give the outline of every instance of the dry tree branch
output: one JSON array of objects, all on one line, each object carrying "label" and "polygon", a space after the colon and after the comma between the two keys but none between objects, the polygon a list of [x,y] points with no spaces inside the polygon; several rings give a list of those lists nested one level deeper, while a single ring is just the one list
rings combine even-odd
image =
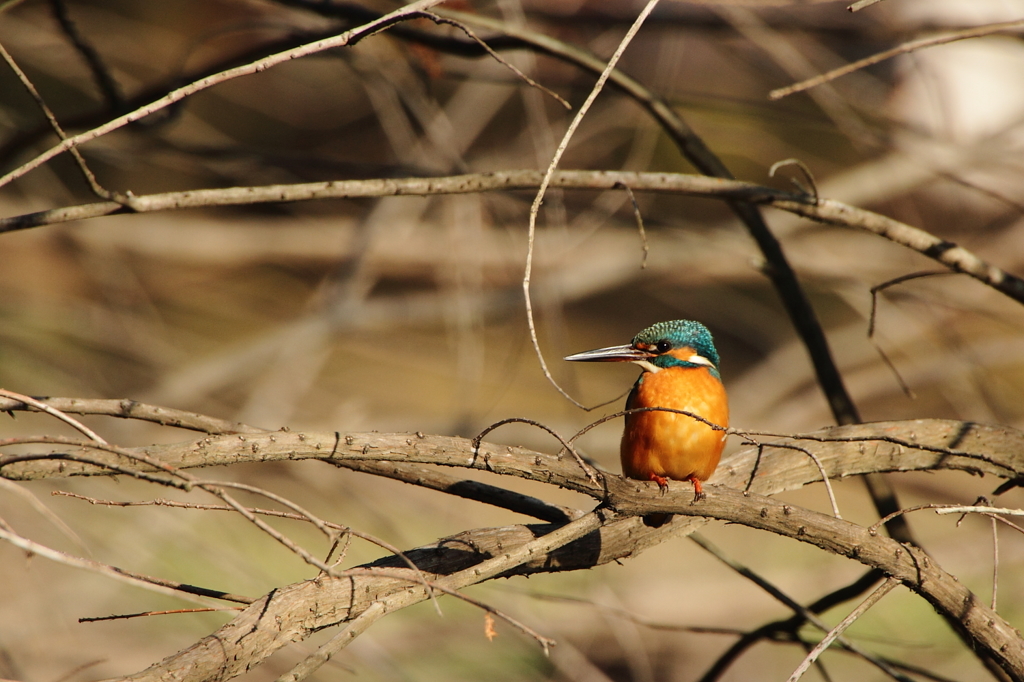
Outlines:
[{"label": "dry tree branch", "polygon": [[90,623],[117,620],[125,620],[146,617],[168,615],[236,611],[240,611],[243,607],[220,606],[222,607],[211,607],[184,609],[158,610],[152,610],[140,612],[123,614],[115,614],[103,616],[83,617],[78,618],[77,623]]},{"label": "dry tree branch", "polygon": [[[1024,510],[1020,509],[1000,508],[987,506],[967,505],[953,505],[933,503],[918,505],[902,509],[889,516],[893,517],[923,510],[931,510],[940,515],[977,513],[1001,521],[1023,533],[1024,529],[1000,517],[999,515],[1024,516]],[[888,517],[878,521],[869,527],[869,532],[877,532],[878,526],[888,520]],[[956,523],[959,527],[960,520]]]},{"label": "dry tree branch", "polygon": [[527,248],[522,285],[525,309],[531,342],[542,372],[549,382],[562,396],[581,409],[586,409],[584,405],[568,394],[555,380],[548,367],[538,339],[531,292],[531,279],[534,257],[538,215],[551,180],[572,137],[605,85],[619,60],[647,18],[660,0],[649,0],[618,45],[612,56],[604,67],[599,77],[562,137],[542,179],[530,209],[527,236]]},{"label": "dry tree branch", "polygon": [[[595,511],[560,527],[534,540],[435,581],[441,589],[456,590],[481,582],[506,572],[581,538],[596,530],[615,517],[607,511]],[[282,676],[279,680],[300,680],[305,678],[353,640],[351,625],[358,622],[362,630],[380,617],[393,610],[394,606],[376,600],[342,632],[294,668],[289,675]],[[367,622],[363,622],[365,614],[371,614]],[[414,597],[416,602],[423,599]],[[408,580],[400,576],[398,580]],[[360,574],[355,571],[352,576]]]},{"label": "dry tree branch", "polygon": [[[1024,304],[1024,280],[987,263],[968,250],[953,243],[935,236],[923,230],[875,213],[866,212],[861,214],[859,210],[834,200],[824,199],[814,206],[802,205],[798,207],[789,201],[773,202],[774,207],[793,212],[818,221],[836,225],[860,228],[874,233],[896,243],[914,250],[946,266],[952,270],[968,275]],[[851,210],[860,215],[851,221]]]},{"label": "dry tree branch", "polygon": [[248,597],[186,585],[177,582],[131,572],[97,561],[76,556],[54,549],[18,534],[4,522],[0,520],[0,539],[27,552],[70,567],[90,571],[134,586],[139,587],[165,595],[173,596],[207,606],[213,604],[205,598],[222,599],[247,604],[254,601]]},{"label": "dry tree branch", "polygon": [[[441,177],[351,180],[196,190],[133,196],[131,210],[115,202],[101,202],[41,211],[0,219],[0,233],[130,212],[140,213],[220,206],[237,206],[344,198],[400,196],[430,196],[495,191],[538,190],[545,174],[534,170],[509,170]],[[554,189],[619,190],[625,184],[637,191],[669,193],[763,203],[784,199],[799,201],[800,195],[747,182],[697,175],[616,171],[556,171],[548,184]]]},{"label": "dry tree branch", "polygon": [[133,400],[89,399],[53,397],[41,397],[33,398],[33,402],[27,403],[19,398],[12,398],[0,396],[0,412],[45,410],[41,405],[52,408],[62,413],[89,415],[110,416],[147,422],[213,434],[228,434],[264,432],[264,430],[237,422],[233,422],[197,413],[142,403]]},{"label": "dry tree branch", "polygon": [[[367,541],[384,549],[403,560],[408,568],[414,571],[421,584],[428,585],[427,580],[412,561],[407,558],[399,548],[386,541],[371,534],[356,530],[350,527],[328,521],[318,519],[307,513],[284,512],[275,510],[248,507],[247,511],[253,514],[293,520],[322,525],[335,531],[340,535],[351,535]],[[124,501],[102,500],[70,492],[57,490],[50,495],[69,497],[84,501],[94,505],[116,507],[156,506],[207,511],[236,511],[233,507],[226,505],[215,505],[181,502],[164,499],[133,501]],[[288,500],[279,498],[286,506],[295,506]],[[243,603],[250,603],[254,600],[246,598]],[[206,590],[205,596],[214,596]],[[1,478],[0,483],[10,483]],[[243,485],[234,483],[235,488]],[[238,602],[239,597],[230,599]],[[233,596],[219,598],[227,599]]]},{"label": "dry tree branch", "polygon": [[[759,587],[792,610],[798,620],[792,618],[793,627],[792,634],[796,637],[798,627],[807,621],[829,635],[832,631],[817,613],[799,603],[770,582],[752,570],[727,556],[698,533],[692,533],[689,538],[740,575],[755,583]],[[840,631],[832,639],[837,639],[845,649],[874,665],[891,677],[902,682],[914,682],[898,672],[891,663],[864,650],[852,642],[842,637]]]},{"label": "dry tree branch", "polygon": [[81,537],[62,519],[48,507],[31,491],[27,488],[19,485],[12,481],[0,477],[0,489],[12,495],[17,495],[27,502],[30,507],[58,531],[62,535],[78,547],[83,554],[92,554]]},{"label": "dry tree branch", "polygon": [[[490,504],[555,524],[577,518],[584,513],[580,510],[550,503],[534,497],[488,484],[448,474],[433,468],[398,462],[378,462],[367,460],[347,460],[330,462],[340,467],[415,484],[430,489]],[[42,405],[64,412],[86,415],[101,415],[137,420],[212,434],[229,435],[252,433],[267,433],[267,431],[241,423],[218,419],[197,413],[152,405],[129,400],[113,400],[48,397],[35,400]],[[0,398],[0,412],[42,409],[19,400]]]},{"label": "dry tree branch", "polygon": [[240,77],[259,73],[282,63],[326,50],[350,45],[405,19],[407,16],[440,4],[443,0],[417,0],[409,4],[368,23],[330,38],[323,39],[286,50],[248,64],[226,70],[183,86],[148,104],[83,133],[70,137],[15,169],[0,177],[0,188],[22,176],[63,152],[79,146],[167,107],[187,97],[221,83]]},{"label": "dry tree branch", "polygon": [[[11,69],[45,116],[50,126],[62,142],[67,140],[67,136],[53,113],[32,82],[22,70],[4,47],[0,44],[0,55]],[[69,150],[89,186],[94,193],[101,198],[121,203],[120,198],[102,187],[89,167],[78,148],[72,147]],[[62,14],[58,9],[58,17]]]},{"label": "dry tree branch", "polygon": [[912,545],[901,544],[887,537],[870,535],[864,527],[751,493],[747,495],[729,488],[717,488],[712,502],[697,510],[685,500],[685,496],[673,491],[653,504],[637,503],[648,496],[638,494],[636,487],[617,479],[609,479],[609,504],[618,511],[631,514],[641,507],[648,511],[677,514],[695,514],[765,530],[852,558],[882,571],[901,582],[929,601],[962,636],[990,656],[1015,679],[1024,679],[1024,641],[1013,627],[990,609],[951,575],[942,570],[924,551]]},{"label": "dry tree branch", "polygon": [[828,72],[782,88],[775,89],[769,93],[769,100],[777,100],[792,94],[806,90],[831,81],[853,72],[881,62],[899,55],[926,48],[962,40],[997,34],[1024,30],[1024,20],[1000,22],[973,28],[950,32],[906,42],[893,48],[856,61]]},{"label": "dry tree branch", "polygon": [[[121,448],[104,443],[88,443],[74,439],[55,436],[10,437],[0,440],[0,446],[30,444],[34,443],[67,445],[80,450],[75,453],[58,453],[47,455],[22,455],[0,456],[0,467],[14,463],[42,460],[71,461],[88,466],[97,465],[103,469],[132,476],[139,479],[188,491],[194,488],[201,489],[222,500],[255,526],[290,550],[309,564],[329,575],[335,575],[334,570],[302,547],[252,513],[221,488],[226,487],[242,487],[280,502],[284,499],[255,487],[217,481],[203,481],[183,471],[178,467],[138,449]],[[294,503],[284,502],[298,513],[305,515],[332,539],[334,535],[314,517]],[[136,467],[140,464],[159,472],[169,474],[170,478],[154,476]],[[94,457],[93,452],[100,453],[101,458]],[[135,466],[126,465],[125,461],[131,462]]]},{"label": "dry tree branch", "polygon": [[1002,514],[1014,516],[1024,516],[1024,510],[1020,509],[990,507],[986,506],[974,506],[976,505],[962,506],[952,505],[950,506],[942,506],[934,508],[937,514],[959,514],[972,513],[995,514]]},{"label": "dry tree branch", "polygon": [[797,682],[822,653],[851,625],[872,606],[899,584],[899,580],[889,577],[877,588],[820,641],[791,675],[788,682]]},{"label": "dry tree branch", "polygon": [[598,474],[596,470],[581,457],[572,445],[572,441],[576,439],[579,434],[567,441],[553,429],[535,420],[517,417],[513,417],[500,420],[488,426],[473,439],[474,444],[479,444],[487,434],[502,426],[513,423],[519,423],[531,425],[544,431],[553,436],[562,446],[565,450],[571,454],[587,477],[593,483],[599,485]]},{"label": "dry tree branch", "polygon": [[[1024,280],[984,261],[968,250],[925,231],[879,214],[830,199],[816,199],[746,182],[705,176],[664,173],[638,173],[619,171],[557,171],[551,176],[550,188],[612,190],[626,184],[633,190],[723,199],[732,203],[737,201],[774,207],[823,223],[867,230],[934,259],[954,271],[966,274],[1024,304]],[[418,178],[342,181],[192,191],[133,197],[132,211],[143,212],[210,206],[244,205],[258,203],[379,196],[420,196],[538,188],[544,179],[540,171],[495,172],[436,178]],[[103,202],[0,219],[0,233],[61,222],[124,212],[125,208],[115,202]]]},{"label": "dry tree branch", "polygon": [[[715,518],[782,534],[855,559],[892,575],[919,593],[950,618],[962,613],[967,637],[1007,666],[1024,676],[1024,650],[1007,625],[919,550],[873,534],[863,527],[761,496],[820,480],[821,475],[804,455],[781,449],[763,462],[749,494],[719,484],[742,486],[756,453],[752,449],[723,461],[705,502],[691,506],[691,492],[673,484],[666,495],[642,482],[607,476],[604,490],[593,487],[570,458],[481,443],[477,450],[468,439],[392,434],[306,434],[277,432],[209,437],[187,443],[139,448],[146,458],[173,461],[177,467],[206,466],[244,461],[295,460],[307,458],[397,460],[475,468],[557,484],[605,500],[616,511],[629,515],[659,511],[690,516],[649,533],[637,519],[601,520],[599,536],[509,565],[500,563],[513,548],[529,545],[552,527],[478,529],[405,554],[424,571],[440,574],[467,571],[483,557],[491,556],[496,574],[581,569],[637,553],[671,535],[689,532]],[[133,679],[159,679],[161,671],[186,666],[189,671],[217,670],[229,678],[236,665],[254,665],[278,648],[331,624],[350,621],[372,604],[386,599],[389,609],[428,598],[410,572],[409,580],[396,582],[377,576],[325,577],[275,590],[209,637]],[[837,427],[797,440],[816,453],[831,477],[879,471],[948,468],[990,473],[1013,479],[1024,473],[1024,435],[1010,429],[958,422],[922,421]],[[16,456],[0,459],[0,474],[16,479],[108,473],[106,468],[64,461],[64,471],[37,467],[56,463],[22,461]],[[109,457],[99,445],[81,442],[96,458]],[[402,568],[399,558],[391,557],[370,565]],[[268,631],[261,623],[282,623]]]},{"label": "dry tree branch", "polygon": [[[121,462],[120,453],[130,453],[139,463],[133,475],[148,477],[152,471],[165,470],[164,462],[173,462],[175,470],[251,462],[321,460],[337,465],[347,462],[373,461],[463,467],[535,480],[574,490],[601,500],[605,490],[580,476],[579,466],[570,456],[540,453],[525,448],[482,443],[477,446],[470,439],[422,434],[311,432],[262,432],[204,437],[199,440],[121,449],[57,436],[8,439],[0,444],[40,443],[64,446],[66,452],[0,456],[0,474],[11,480],[33,480],[109,474]],[[816,454],[829,477],[935,468],[985,473],[1008,479],[1024,473],[1024,435],[1010,428],[947,420],[913,420],[838,427],[779,439],[777,444],[784,447],[759,463],[751,490],[768,494],[797,488],[822,478],[820,471],[803,453],[791,452],[787,446],[796,443]],[[743,487],[758,453],[753,447],[724,460],[711,482]],[[765,442],[762,448],[772,448],[777,443]]]},{"label": "dry tree branch", "polygon": [[86,40],[69,14],[67,6],[64,0],[50,0],[51,7],[54,15],[60,25],[63,32],[87,65],[97,88],[111,109],[115,108],[123,103],[124,98],[120,87],[94,46]]},{"label": "dry tree branch", "polygon": [[108,442],[80,422],[72,418],[57,408],[42,401],[14,392],[4,389],[0,389],[0,398],[4,398],[18,402],[55,417],[71,426],[87,437],[99,443],[105,444]]},{"label": "dry tree branch", "polygon": [[466,25],[458,21],[429,12],[420,12],[419,15],[428,18],[438,24],[444,24],[452,26],[460,30],[487,52],[489,56],[511,71],[520,79],[532,87],[536,88],[555,100],[567,110],[571,110],[572,106],[562,97],[550,89],[537,82],[513,64],[503,58],[482,39],[478,36]]},{"label": "dry tree branch", "polygon": [[[965,599],[970,600],[967,621],[972,637],[986,639],[981,644],[989,648],[1006,645],[1008,650],[996,658],[1015,657],[1017,645],[1000,619],[971,598],[971,594],[931,562],[924,553],[883,537],[873,536],[860,526],[759,496],[714,486],[709,504],[691,505],[689,492],[675,486],[664,496],[640,482],[608,477],[610,505],[628,515],[651,509],[722,519],[770,530],[881,567],[924,595],[943,612],[961,611]],[[321,580],[315,585],[303,583],[280,589],[192,648],[131,679],[158,679],[161,671],[197,664],[196,656],[219,670],[225,663],[224,646],[228,647],[228,660],[258,660],[292,639],[341,619],[344,612],[356,617],[383,594],[394,595],[398,585],[377,582],[375,588],[360,581],[356,589],[345,580]],[[550,555],[538,557],[518,570],[528,572],[572,569],[595,565],[640,551],[658,536],[639,529],[639,521],[622,520],[602,526],[600,539]],[[478,529],[442,541],[435,547],[406,553],[424,570],[441,573],[481,556],[501,556],[541,530],[513,529]],[[801,455],[780,453],[771,459],[772,476],[758,476],[758,485],[769,490],[799,484],[785,472],[801,470],[815,480],[818,474]],[[913,430],[923,442],[955,444],[965,425],[918,422],[904,427],[902,436]],[[903,465],[924,464],[955,467],[962,456],[952,449],[945,457],[907,451],[897,459]],[[974,446],[986,446],[990,437],[1006,446],[1003,436],[1024,440],[1024,435],[987,433],[986,427],[971,426],[968,435]],[[893,462],[888,451],[876,450],[861,456],[861,466],[876,471]],[[844,453],[834,459],[823,458],[827,466],[839,466],[859,460],[849,451],[854,444],[843,440],[831,443]],[[667,526],[678,533],[707,521],[696,518]],[[258,627],[264,617],[287,625],[270,633]],[[743,474],[731,459],[723,470],[726,476],[741,480]],[[563,465],[575,474],[578,487],[590,484],[567,459]],[[1005,464],[1024,469],[1024,462],[1011,463],[1023,455],[1004,452]],[[539,480],[547,479],[552,458],[540,465]],[[501,472],[512,459],[498,463],[496,455],[490,466]],[[849,434],[850,430],[868,430],[868,426],[833,429]],[[464,441],[465,453],[471,453],[471,443]],[[394,566],[394,559],[374,564]],[[253,633],[243,641],[237,640],[242,633]],[[895,424],[878,430],[893,432]],[[227,677],[235,663],[229,662]]]},{"label": "dry tree branch", "polygon": [[[205,679],[214,669],[221,679],[228,679],[253,666],[284,645],[308,637],[312,632],[334,624],[347,623],[347,627],[308,659],[291,671],[292,679],[300,679],[324,663],[382,615],[427,599],[425,588],[403,576],[365,574],[358,571],[341,579],[321,579],[287,586],[267,595],[217,631],[190,647],[125,680],[161,680],[172,669],[180,680]],[[460,589],[506,572],[525,562],[535,563],[545,559],[549,552],[597,530],[615,515],[608,512],[593,512],[577,520],[536,537],[528,532],[529,539],[524,542],[514,540],[488,558],[481,552],[474,552],[471,545],[462,550],[454,537],[441,542],[434,551],[455,558],[446,565],[461,568],[434,577],[432,581],[449,589]],[[427,557],[429,549],[410,553],[422,570],[436,572]],[[374,562],[370,567],[394,567],[392,560]],[[276,623],[272,628],[263,624]]]},{"label": "dry tree branch", "polygon": [[337,467],[384,477],[494,506],[551,523],[563,523],[581,517],[585,512],[579,509],[555,504],[538,498],[501,487],[446,473],[434,467],[392,461],[354,460],[330,460],[329,463]]}]

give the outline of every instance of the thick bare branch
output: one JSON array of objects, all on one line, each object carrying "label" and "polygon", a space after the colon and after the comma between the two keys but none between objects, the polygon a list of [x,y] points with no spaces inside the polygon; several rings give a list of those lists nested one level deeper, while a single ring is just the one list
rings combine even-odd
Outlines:
[{"label": "thick bare branch", "polygon": [[[353,621],[373,607],[371,614],[379,616],[427,599],[429,593],[408,568],[403,570],[409,572],[409,578],[393,577],[397,569],[380,576],[357,571],[354,575],[333,579],[325,578],[299,583],[273,591],[245,610],[229,623],[191,647],[125,680],[143,681],[229,679],[252,667],[284,645],[304,639],[317,630],[334,625]],[[448,569],[431,580],[450,589],[459,589],[494,577],[527,562],[536,562],[552,551],[591,533],[613,518],[613,514],[594,512],[558,528],[546,527],[544,534],[531,535],[527,541],[514,543],[493,552],[474,552],[469,546],[456,544],[455,553],[471,560],[445,562]],[[437,545],[436,550],[444,552],[443,544],[454,540],[450,538]],[[394,566],[383,560],[372,566]],[[419,564],[420,557],[414,552],[410,557]]]},{"label": "thick bare branch", "polygon": [[[821,479],[819,468],[803,451],[813,452],[831,479],[867,473],[929,469],[953,469],[1012,478],[1024,473],[1024,434],[1011,428],[948,420],[913,420],[835,427],[776,441],[785,447],[772,450],[772,443],[760,438],[770,455],[763,458],[755,470],[751,490],[767,494],[793,489]],[[205,437],[182,443],[157,445],[124,450],[183,469],[253,462],[317,459],[333,463],[347,461],[396,462],[470,468],[540,481],[572,489],[601,500],[605,490],[588,480],[570,455],[551,455],[519,447],[481,443],[476,451],[470,439],[418,434],[299,432],[278,431]],[[38,454],[30,461],[15,461],[19,456],[0,457],[0,475],[16,481],[110,473],[102,467],[63,459],[58,452],[50,459]],[[757,448],[750,448],[723,461],[711,482],[741,488],[745,486],[757,459]],[[92,461],[123,465],[121,457],[90,446],[89,442],[64,439],[64,452],[78,451]],[[792,444],[799,444],[801,451],[791,451]],[[145,464],[135,463],[144,472]]]},{"label": "thick bare branch", "polygon": [[609,478],[609,504],[620,512],[632,514],[638,510],[703,516],[776,533],[858,561],[881,570],[924,597],[956,629],[965,635],[965,639],[986,651],[1016,680],[1024,679],[1024,638],[1008,623],[989,608],[953,576],[947,573],[922,549],[881,536],[874,535],[866,528],[834,517],[784,503],[771,498],[726,488],[716,488],[709,493],[707,504],[692,505],[690,495],[680,489],[660,497],[628,481]]},{"label": "thick bare branch", "polygon": [[[767,205],[824,223],[867,230],[936,260],[954,271],[969,275],[1020,302],[1024,302],[1024,280],[984,261],[970,251],[920,229],[879,214],[834,200],[814,198],[746,182],[705,176],[665,173],[638,173],[618,171],[556,171],[551,179],[550,187],[568,189],[615,190],[624,185],[635,191],[677,194]],[[357,180],[204,190],[148,195],[133,198],[132,209],[136,213],[200,207],[274,203],[320,199],[393,196],[419,196],[536,189],[544,179],[540,171],[520,170],[431,178]],[[126,212],[125,207],[114,201],[44,211],[0,219],[0,233],[68,221]]]},{"label": "thick bare branch", "polygon": [[[552,545],[554,551],[535,554],[525,561],[515,552],[552,532],[553,526],[520,526],[472,530],[405,554],[425,572],[438,576],[467,575],[480,560],[498,561],[496,576],[588,568],[636,554],[674,534],[688,533],[715,518],[781,534],[876,567],[921,594],[952,622],[961,623],[969,639],[992,654],[1013,675],[1024,676],[1024,645],[1014,630],[920,550],[874,534],[864,527],[759,495],[714,485],[705,503],[691,505],[692,493],[685,485],[671,485],[667,495],[642,482],[608,476],[608,502],[616,511],[633,516],[655,510],[689,516],[652,531],[636,519],[605,518],[602,527],[568,545]],[[349,622],[375,603],[386,601],[389,610],[427,598],[423,586],[412,579],[361,575],[331,579],[325,577],[275,590],[206,639],[130,679],[149,680],[183,670],[178,680],[204,680],[214,674],[230,677],[241,660],[251,666],[280,647],[324,627]],[[1024,434],[1008,429],[957,422],[926,420],[831,428],[800,442],[816,452],[831,476],[869,471],[956,468],[1011,477],[1024,470]],[[480,462],[469,461],[470,443],[464,440],[461,461],[451,451],[454,439],[444,439],[445,448],[428,437],[403,443],[385,435],[391,450],[378,441],[374,456],[391,457],[394,449],[415,451],[414,457],[510,473],[516,470],[511,460],[524,459],[519,471],[535,467],[537,478],[559,481],[562,476],[574,476],[577,490],[591,485],[572,462],[521,450],[481,446]],[[765,458],[752,487],[769,494],[821,479],[818,470],[803,454],[782,449]],[[745,481],[756,454],[748,451],[725,462],[716,481],[739,486]],[[364,456],[360,442],[342,439],[333,456]],[[391,556],[370,566],[402,568],[401,560]],[[501,558],[511,553],[518,557],[501,568]],[[559,466],[571,468],[564,474],[550,470]]]}]

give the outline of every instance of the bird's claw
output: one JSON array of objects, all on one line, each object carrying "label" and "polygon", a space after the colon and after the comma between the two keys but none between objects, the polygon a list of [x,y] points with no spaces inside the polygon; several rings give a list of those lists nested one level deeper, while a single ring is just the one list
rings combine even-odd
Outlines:
[{"label": "bird's claw", "polygon": [[661,494],[664,495],[668,488],[668,479],[653,473],[650,475],[650,479],[658,484]]},{"label": "bird's claw", "polygon": [[700,481],[696,477],[691,477],[689,480],[693,483],[694,487],[694,496],[691,504],[695,504],[705,499],[706,495],[703,489]]}]

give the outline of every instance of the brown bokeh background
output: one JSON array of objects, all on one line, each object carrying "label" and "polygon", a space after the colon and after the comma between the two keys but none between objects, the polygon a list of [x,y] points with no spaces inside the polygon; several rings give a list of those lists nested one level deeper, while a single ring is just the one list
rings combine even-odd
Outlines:
[{"label": "brown bokeh background", "polygon": [[[326,201],[109,217],[0,234],[0,386],[27,394],[136,399],[274,428],[403,431],[472,436],[499,419],[524,416],[569,435],[619,403],[586,414],[562,398],[544,378],[530,344],[521,292],[530,192]],[[813,173],[820,194],[889,215],[957,243],[1011,273],[1024,274],[1024,47],[1018,34],[967,41],[897,58],[807,94],[770,103],[767,91],[932,31],[1020,17],[1024,2],[890,0],[853,15],[839,2],[692,3],[664,0],[622,60],[621,68],[671,103],[741,180],[784,187],[767,169],[779,159],[800,158]],[[388,34],[223,84],[85,146],[81,151],[105,188],[137,194],[192,189],[545,167],[572,114],[491,59],[454,56]],[[637,330],[663,319],[698,318],[715,333],[736,427],[784,432],[816,429],[833,421],[808,360],[742,226],[720,201],[638,194],[649,246],[646,268],[629,198],[622,192],[550,192],[539,220],[532,287],[541,347],[558,383],[586,405],[609,401],[628,390],[636,368],[562,364],[566,353],[627,342]],[[507,626],[489,643],[480,611],[445,598],[443,618],[427,603],[384,619],[317,675],[316,680],[696,680],[736,637],[650,628],[646,623],[748,629],[789,614],[782,606],[689,541],[679,538],[626,562],[582,573],[500,581],[469,590],[560,642],[551,656]],[[963,275],[914,279],[879,293],[875,338],[867,338],[872,287],[908,273],[941,269],[925,257],[872,235],[815,224],[772,210],[766,214],[819,314],[846,382],[866,421],[944,417],[1024,425],[1024,308]],[[0,8],[0,38],[68,130],[78,132],[108,119],[136,97],[345,24],[294,2],[25,2]],[[63,533],[28,497],[0,488],[0,514],[14,529],[47,545],[136,571],[252,596],[312,575],[308,566],[234,515],[160,508],[107,508],[48,494],[55,489],[120,501],[172,496],[139,483],[104,478],[23,485],[71,529]],[[96,679],[134,672],[213,630],[226,614],[174,615],[79,625],[77,618],[180,606],[184,604],[0,546],[0,677],[35,681]],[[322,515],[409,548],[470,527],[524,522],[510,513],[313,463],[235,468],[210,474],[266,486]],[[572,141],[562,168],[694,172],[669,139],[634,101],[608,89]],[[982,668],[924,602],[900,588],[853,627],[851,635],[866,647],[957,679],[980,679]],[[704,535],[805,604],[861,574],[859,565],[747,528],[707,527]],[[608,58],[643,2],[497,0],[459,3],[458,8],[517,23]],[[929,553],[986,600],[993,590],[990,522],[918,513],[910,521]],[[0,162],[5,173],[55,143],[40,113],[8,68],[0,69]],[[96,200],[66,154],[0,190],[2,217]],[[960,474],[894,476],[903,503],[972,502],[997,484]],[[571,65],[517,49],[502,56],[579,107],[595,80]],[[1018,626],[1024,622],[1024,537],[1001,530],[999,612]],[[764,643],[732,666],[722,680],[784,679],[804,655],[795,645]],[[186,439],[186,432],[89,419],[109,441],[125,445]],[[585,435],[581,449],[600,466],[617,472],[618,422]],[[845,518],[870,524],[873,512],[859,480],[836,483]],[[243,680],[273,680],[331,632],[281,652]],[[105,95],[54,8],[62,10],[117,87]],[[540,430],[512,424],[488,438],[550,451],[556,443]],[[874,667],[835,652],[823,660],[835,679],[879,679]],[[4,416],[3,435],[67,432],[50,418]],[[322,555],[326,548],[312,530],[283,522],[274,524]],[[788,495],[796,503],[827,510],[824,489],[816,487]],[[555,501],[586,502],[517,481],[516,487]],[[379,548],[355,544],[349,565],[379,556]],[[413,28],[461,39],[460,31],[419,20]],[[1022,507],[1024,496],[1011,491],[997,504]],[[361,6],[386,12],[398,5],[367,0]]]}]

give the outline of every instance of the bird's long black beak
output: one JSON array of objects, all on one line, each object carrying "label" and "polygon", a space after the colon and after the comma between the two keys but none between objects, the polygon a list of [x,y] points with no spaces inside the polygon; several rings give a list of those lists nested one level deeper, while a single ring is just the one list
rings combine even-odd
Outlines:
[{"label": "bird's long black beak", "polygon": [[630,345],[623,345],[592,350],[566,356],[563,360],[572,361],[595,362],[632,362],[648,359],[658,354],[635,348]]}]

